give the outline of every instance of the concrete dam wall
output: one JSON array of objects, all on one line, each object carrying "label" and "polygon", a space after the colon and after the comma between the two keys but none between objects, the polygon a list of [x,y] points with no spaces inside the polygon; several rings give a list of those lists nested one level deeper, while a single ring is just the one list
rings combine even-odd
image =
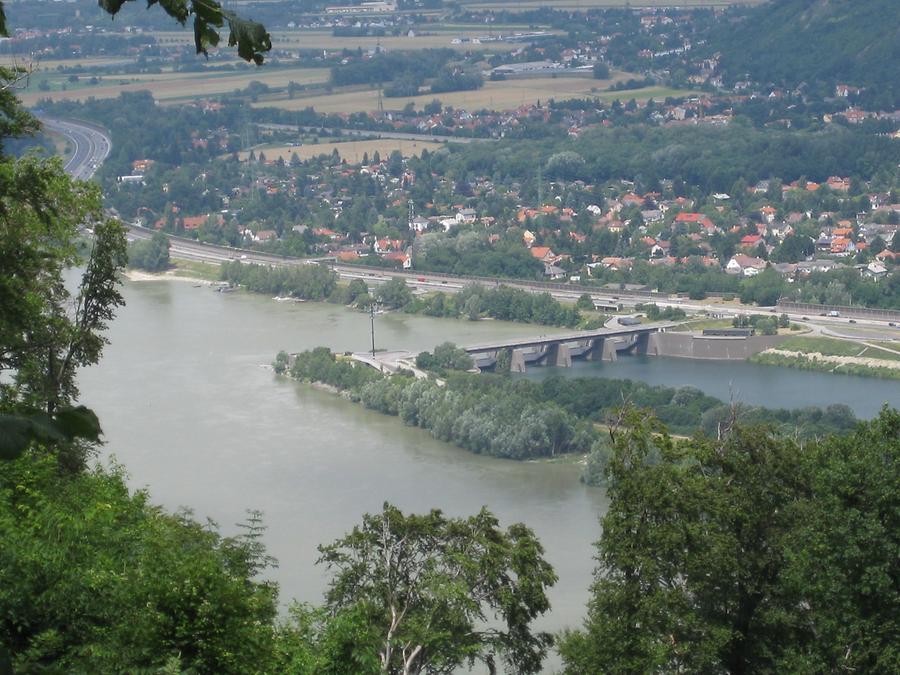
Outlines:
[{"label": "concrete dam wall", "polygon": [[786,336],[761,336],[739,337],[704,336],[688,333],[666,332],[650,335],[650,344],[647,353],[652,355],[711,360],[744,360],[755,354],[776,346],[786,339]]}]

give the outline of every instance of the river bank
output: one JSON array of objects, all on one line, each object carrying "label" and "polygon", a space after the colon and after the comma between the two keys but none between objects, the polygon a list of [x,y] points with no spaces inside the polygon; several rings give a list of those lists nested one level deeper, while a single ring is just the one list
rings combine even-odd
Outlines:
[{"label": "river bank", "polygon": [[779,349],[769,349],[749,358],[751,362],[764,365],[785,367],[829,373],[841,374],[890,379],[900,379],[900,362],[883,360],[872,358],[823,354],[819,352],[802,352]]},{"label": "river bank", "polygon": [[751,357],[752,362],[762,364],[837,374],[849,374],[868,377],[891,379],[900,379],[900,344],[875,342],[864,340],[853,340],[844,338],[797,336]]},{"label": "river bank", "polygon": [[[677,330],[655,336],[656,356],[672,356],[694,360],[745,361],[765,365],[832,373],[846,373],[866,377],[900,379],[900,370],[895,363],[845,353],[839,349],[836,354],[814,352],[804,346],[793,351],[781,344],[791,332],[784,335],[725,339]],[[403,283],[387,294],[396,305],[393,311],[423,316],[472,320],[510,320],[530,325],[555,326],[578,324],[578,328],[593,328],[603,325],[608,317],[595,312],[582,313],[549,297],[536,296],[516,289],[479,289],[473,293],[468,288],[454,295],[438,291],[416,296]],[[193,261],[176,261],[176,269],[157,275],[129,269],[129,279],[143,281],[162,279],[186,280],[204,284],[224,278],[252,293],[267,295],[299,294],[306,299],[343,305],[350,309],[365,309],[378,293],[359,280],[344,284],[338,279],[325,280],[320,274],[291,277],[282,272],[257,265],[243,265],[238,262],[222,266]],[[840,341],[817,338],[790,338],[787,343],[835,343],[842,348]],[[685,326],[702,320],[691,318]]]}]

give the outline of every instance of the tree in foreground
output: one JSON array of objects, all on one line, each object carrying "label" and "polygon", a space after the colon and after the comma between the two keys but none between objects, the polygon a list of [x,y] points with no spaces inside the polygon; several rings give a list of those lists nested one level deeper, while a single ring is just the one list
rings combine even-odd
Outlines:
[{"label": "tree in foreground", "polygon": [[543,557],[543,548],[530,529],[518,523],[502,531],[496,518],[485,509],[466,519],[448,518],[436,509],[425,515],[407,515],[387,503],[380,514],[364,516],[362,524],[345,537],[320,549],[320,561],[335,573],[325,600],[328,613],[325,649],[318,657],[331,662],[335,655],[347,660],[342,669],[320,664],[313,672],[393,673],[408,675],[423,673],[451,673],[464,665],[485,664],[493,674],[501,661],[514,673],[537,673],[552,641],[550,634],[532,631],[530,623],[550,608],[545,590],[556,582],[556,575]]},{"label": "tree in foreground", "polygon": [[[2,153],[2,141],[34,133],[40,126],[6,88],[16,79],[16,72],[0,68],[0,202],[0,405],[0,458],[18,456],[32,440],[57,441],[61,463],[74,470],[80,467],[84,458],[84,445],[73,440],[78,437],[96,440],[99,430],[95,417],[84,409],[71,407],[78,394],[75,375],[78,368],[97,362],[106,341],[102,334],[122,300],[118,290],[118,275],[125,262],[125,239],[123,226],[103,216],[98,186],[73,180],[65,174],[60,159],[14,158]],[[80,282],[74,293],[65,282],[66,270],[78,264],[83,265]],[[79,251],[80,226],[91,226],[94,231],[86,258]]]},{"label": "tree in foreground", "polygon": [[774,436],[761,426],[729,429],[719,440],[695,439],[677,444],[663,431],[633,412],[625,419],[628,431],[616,433],[606,469],[610,501],[598,547],[598,567],[584,630],[564,635],[560,645],[567,673],[633,672],[900,672],[898,560],[900,552],[900,413],[886,410],[847,437],[833,437],[802,447],[791,439]]},{"label": "tree in foreground", "polygon": [[62,477],[51,455],[28,452],[16,460],[0,462],[0,633],[0,672],[53,672],[105,673],[152,672],[239,673],[283,672],[271,667],[277,589],[255,577],[270,562],[260,544],[258,519],[252,518],[244,536],[223,538],[212,525],[203,526],[184,513],[170,516],[148,502],[146,493],[130,493],[121,470],[96,469]]}]

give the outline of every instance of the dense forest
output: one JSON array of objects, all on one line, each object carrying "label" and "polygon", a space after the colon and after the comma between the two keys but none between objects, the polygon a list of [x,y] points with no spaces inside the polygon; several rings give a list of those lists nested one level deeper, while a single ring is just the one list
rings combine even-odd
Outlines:
[{"label": "dense forest", "polygon": [[873,109],[889,111],[900,107],[900,86],[896,66],[900,59],[900,24],[895,0],[775,0],[743,12],[739,20],[717,23],[709,38],[709,51],[721,53],[721,66],[730,84],[737,80],[748,79],[793,88],[802,85],[823,96],[833,96],[836,84],[845,84],[864,89],[858,99]]},{"label": "dense forest", "polygon": [[703,193],[731,190],[739,179],[751,184],[774,177],[791,180],[804,176],[811,180],[822,181],[833,175],[870,177],[880,170],[892,170],[900,160],[900,147],[889,139],[862,133],[854,129],[835,127],[819,132],[802,132],[772,129],[758,129],[733,123],[725,128],[695,127],[659,128],[636,127],[589,130],[577,140],[545,141],[522,140],[491,145],[473,144],[451,147],[451,153],[432,153],[431,168],[445,171],[451,176],[468,174],[498,176],[507,181],[533,178],[537,170],[537,161],[547,163],[553,155],[566,151],[576,153],[580,161],[574,158],[554,169],[561,179],[601,183],[615,178],[636,181],[646,190],[657,189],[659,180],[666,178],[699,188]]},{"label": "dense forest", "polygon": [[897,672],[900,656],[895,637],[900,627],[897,614],[898,476],[900,414],[886,410],[848,435],[803,443],[732,423],[716,438],[675,442],[662,428],[632,411],[621,418],[624,427],[612,434],[610,458],[604,471],[611,507],[602,520],[603,534],[597,545],[597,566],[584,629],[563,635],[560,645],[567,673],[630,672],[834,672],[847,669],[868,673]]}]

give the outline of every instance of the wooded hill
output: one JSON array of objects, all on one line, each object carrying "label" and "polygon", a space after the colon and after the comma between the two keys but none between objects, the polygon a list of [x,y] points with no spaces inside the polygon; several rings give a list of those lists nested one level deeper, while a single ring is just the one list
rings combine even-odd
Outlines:
[{"label": "wooded hill", "polygon": [[721,52],[720,64],[728,82],[745,79],[791,87],[804,83],[825,95],[834,95],[835,84],[846,84],[865,89],[862,95],[869,108],[893,110],[900,104],[900,73],[896,66],[900,59],[900,8],[895,0],[776,0],[742,12],[734,21],[721,23],[709,38],[710,52]]}]

